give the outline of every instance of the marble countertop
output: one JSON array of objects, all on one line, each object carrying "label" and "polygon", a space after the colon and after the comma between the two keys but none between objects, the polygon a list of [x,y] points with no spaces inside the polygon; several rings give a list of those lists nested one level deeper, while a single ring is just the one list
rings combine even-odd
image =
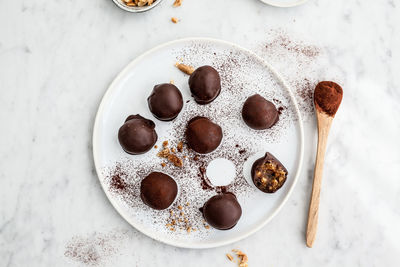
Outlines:
[{"label": "marble countertop", "polygon": [[[225,254],[236,248],[243,250],[249,256],[249,266],[400,266],[400,118],[400,49],[400,7],[397,1],[310,1],[304,5],[288,9],[273,8],[255,0],[183,1],[182,7],[172,8],[173,0],[166,0],[150,12],[132,15],[119,9],[109,0],[85,1],[34,1],[23,0],[0,2],[0,184],[0,266],[189,266],[236,266],[225,258]],[[301,176],[292,196],[278,215],[263,229],[242,241],[223,247],[201,250],[180,249],[159,243],[136,231],[114,210],[101,188],[94,169],[92,156],[91,137],[95,114],[102,96],[115,75],[130,61],[148,49],[167,41],[190,36],[206,36],[231,41],[253,50],[267,60],[289,80],[304,108],[305,132],[305,160]],[[316,143],[316,126],[309,100],[300,93],[307,79],[310,84],[326,79],[338,81],[344,87],[344,101],[334,121],[327,150],[320,207],[320,218],[317,239],[312,249],[305,247],[305,225],[311,186]],[[181,20],[174,25],[170,20],[174,16]],[[83,250],[88,257],[80,255]]]}]

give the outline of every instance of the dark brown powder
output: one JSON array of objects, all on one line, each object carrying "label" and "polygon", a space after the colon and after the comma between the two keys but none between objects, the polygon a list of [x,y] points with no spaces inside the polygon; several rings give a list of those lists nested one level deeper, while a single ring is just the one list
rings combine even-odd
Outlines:
[{"label": "dark brown powder", "polygon": [[118,250],[117,242],[125,236],[126,232],[121,232],[119,233],[113,232],[106,234],[96,232],[88,236],[75,236],[66,244],[64,255],[68,258],[86,265],[92,266],[96,266],[104,264],[109,258],[115,255]]},{"label": "dark brown powder", "polygon": [[329,81],[322,81],[316,86],[314,94],[314,99],[317,109],[324,112],[330,116],[334,117],[341,103],[343,95],[343,91],[340,85],[336,83]]}]

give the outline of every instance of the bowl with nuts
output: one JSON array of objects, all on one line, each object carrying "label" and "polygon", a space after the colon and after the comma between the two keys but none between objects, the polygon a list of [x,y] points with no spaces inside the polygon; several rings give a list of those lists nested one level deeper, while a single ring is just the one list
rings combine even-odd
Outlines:
[{"label": "bowl with nuts", "polygon": [[116,5],[122,9],[129,12],[136,13],[144,12],[149,10],[153,8],[159,4],[163,0],[113,0]]}]

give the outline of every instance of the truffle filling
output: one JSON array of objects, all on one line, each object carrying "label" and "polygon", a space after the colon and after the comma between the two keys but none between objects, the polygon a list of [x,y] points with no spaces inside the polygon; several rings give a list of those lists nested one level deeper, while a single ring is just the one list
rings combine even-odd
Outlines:
[{"label": "truffle filling", "polygon": [[286,179],[286,173],[284,169],[277,164],[273,162],[268,161],[255,169],[255,183],[258,188],[262,190],[266,190],[266,189],[271,192],[274,192],[280,188],[284,183]]}]

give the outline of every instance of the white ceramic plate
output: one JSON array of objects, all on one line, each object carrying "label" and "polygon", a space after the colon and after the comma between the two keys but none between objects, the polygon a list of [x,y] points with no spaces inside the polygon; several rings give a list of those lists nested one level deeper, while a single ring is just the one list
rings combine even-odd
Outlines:
[{"label": "white ceramic plate", "polygon": [[290,7],[297,6],[303,4],[309,0],[259,0],[267,4],[278,7]]},{"label": "white ceramic plate", "polygon": [[[297,104],[290,89],[272,67],[252,52],[229,42],[205,38],[190,38],[170,42],[153,48],[135,59],[115,78],[102,99],[95,121],[93,136],[93,151],[96,170],[101,184],[109,200],[122,217],[137,229],[152,238],[174,246],[192,248],[206,248],[224,245],[237,241],[254,233],[269,222],[280,210],[289,197],[297,181],[303,157],[303,126]],[[289,171],[288,179],[282,188],[273,194],[265,194],[259,191],[250,183],[244,187],[246,192],[237,194],[243,213],[239,222],[232,230],[220,231],[213,229],[198,231],[192,235],[185,232],[169,232],[165,229],[165,224],[153,224],[153,217],[163,218],[168,211],[157,212],[138,206],[132,207],[110,191],[105,170],[120,160],[128,160],[131,165],[140,165],[157,160],[155,148],[143,155],[127,155],[120,146],[117,137],[118,130],[128,115],[137,113],[154,121],[159,138],[157,143],[160,147],[162,141],[168,139],[173,123],[157,121],[148,110],[146,99],[155,84],[169,81],[173,79],[183,95],[185,103],[184,109],[175,121],[185,121],[184,113],[197,113],[189,110],[215,110],[216,118],[225,116],[229,122],[225,124],[225,119],[221,120],[224,135],[223,144],[209,156],[218,155],[224,148],[224,142],[229,143],[229,136],[234,136],[239,142],[257,142],[255,146],[257,149],[239,169],[243,168],[245,179],[250,180],[250,167],[255,158],[268,151],[275,155]],[[173,66],[177,59],[198,66],[207,64],[224,70],[220,72],[223,81],[221,95],[212,103],[201,107],[192,100],[187,83],[188,77]],[[278,124],[269,130],[258,132],[250,129],[242,122],[240,114],[241,106],[246,97],[257,92],[272,99],[276,97],[285,103],[287,116],[282,116]],[[237,68],[229,69],[226,65],[233,64],[239,68],[240,75],[234,74]],[[193,190],[202,190],[194,178],[195,183],[191,186]],[[204,200],[196,196],[196,200],[201,201],[193,208],[197,209]],[[174,177],[179,185],[183,186],[180,178]],[[225,102],[233,98],[227,109]],[[232,75],[229,79],[222,75]],[[216,195],[212,191],[206,194]],[[240,87],[232,86],[240,83]],[[225,115],[217,115],[226,111]],[[228,129],[231,124],[234,129]],[[229,61],[225,65],[224,60]]]}]

